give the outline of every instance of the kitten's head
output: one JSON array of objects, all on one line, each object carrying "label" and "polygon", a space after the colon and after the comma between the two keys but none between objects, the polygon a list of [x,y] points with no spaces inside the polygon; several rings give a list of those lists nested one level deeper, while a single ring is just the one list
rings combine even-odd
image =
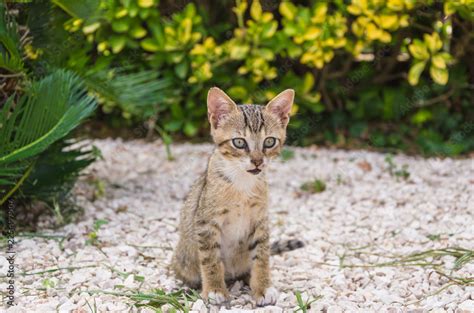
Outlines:
[{"label": "kitten's head", "polygon": [[210,89],[207,100],[208,116],[211,127],[211,134],[219,152],[226,161],[237,171],[244,171],[256,175],[262,171],[268,161],[279,154],[286,138],[286,128],[289,121],[289,115],[294,99],[294,90],[288,89],[282,92],[269,102],[266,106],[256,105],[237,105],[219,88],[214,87]]}]

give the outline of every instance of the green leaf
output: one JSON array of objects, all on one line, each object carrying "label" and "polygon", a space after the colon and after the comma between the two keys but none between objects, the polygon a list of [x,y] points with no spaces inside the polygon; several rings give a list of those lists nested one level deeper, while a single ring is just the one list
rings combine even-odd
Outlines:
[{"label": "green leaf", "polygon": [[411,66],[411,67],[408,74],[408,81],[410,84],[411,85],[417,85],[419,81],[420,76],[424,69],[426,64],[426,60],[425,62],[418,62]]},{"label": "green leaf", "polygon": [[242,86],[233,86],[227,90],[227,92],[232,99],[234,99],[241,100],[246,99],[248,94],[246,89]]},{"label": "green leaf", "polygon": [[68,14],[73,17],[78,18],[85,20],[93,18],[101,15],[100,6],[100,2],[95,0],[84,0],[80,1],[74,0],[52,0],[53,3],[58,6],[62,9]]},{"label": "green leaf", "polygon": [[183,130],[184,134],[190,137],[194,136],[196,134],[198,130],[196,126],[191,122],[186,122]]},{"label": "green leaf", "polygon": [[411,121],[412,123],[420,126],[426,122],[432,119],[432,114],[429,110],[423,109],[421,109],[412,116]]},{"label": "green leaf", "polygon": [[111,25],[113,30],[116,32],[120,33],[127,32],[129,29],[130,25],[130,21],[127,19],[120,19],[118,20],[114,20]]},{"label": "green leaf", "polygon": [[162,24],[158,21],[158,20],[154,19],[153,20],[149,20],[148,19],[147,24],[154,37],[156,44],[157,45],[161,47],[164,46],[165,40],[166,40]]},{"label": "green leaf", "polygon": [[5,7],[2,5],[0,5],[0,67],[13,73],[18,73],[23,71],[24,63],[20,51],[20,40],[17,29],[17,24],[10,16],[5,14]]},{"label": "green leaf", "polygon": [[444,85],[448,82],[449,75],[447,69],[441,69],[437,67],[432,65],[431,67],[430,65],[430,75],[432,78],[437,84]]},{"label": "green leaf", "polygon": [[184,61],[182,62],[177,64],[174,69],[177,76],[181,79],[187,78],[186,77],[188,70],[188,63]]},{"label": "green leaf", "polygon": [[164,125],[164,129],[169,132],[175,132],[179,130],[182,126],[183,122],[178,120],[173,120],[169,122],[168,122]]}]

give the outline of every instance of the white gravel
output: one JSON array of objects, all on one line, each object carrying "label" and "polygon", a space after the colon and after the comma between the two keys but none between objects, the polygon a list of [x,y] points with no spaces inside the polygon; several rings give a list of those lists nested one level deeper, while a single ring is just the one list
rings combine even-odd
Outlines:
[{"label": "white gravel", "polygon": [[[423,159],[418,157],[394,156],[396,167],[406,164],[410,175],[407,180],[390,175],[384,154],[364,151],[349,151],[309,148],[293,148],[296,156],[287,162],[277,161],[272,164],[269,172],[272,231],[272,239],[301,238],[307,247],[271,258],[274,286],[281,291],[277,306],[255,309],[247,288],[238,283],[231,287],[233,298],[230,311],[222,308],[221,312],[293,312],[297,307],[295,292],[301,292],[303,299],[316,298],[308,312],[339,312],[474,312],[474,286],[452,286],[430,297],[450,282],[430,268],[408,267],[339,268],[339,264],[366,264],[393,260],[385,256],[402,255],[434,248],[459,247],[474,249],[474,159]],[[104,293],[133,291],[150,292],[155,288],[171,290],[181,287],[168,269],[173,247],[177,241],[177,219],[182,202],[193,181],[204,169],[213,146],[184,144],[172,146],[175,161],[168,161],[161,143],[126,142],[111,139],[94,141],[103,153],[104,159],[92,165],[75,189],[78,204],[84,208],[84,215],[77,223],[54,229],[44,220],[40,233],[65,236],[64,241],[37,237],[30,238],[18,237],[16,260],[16,305],[7,312],[90,312],[95,305],[98,312],[138,311],[129,298]],[[326,181],[325,192],[314,194],[302,193],[300,185],[316,178]],[[466,277],[474,277],[474,263],[467,263],[461,270],[450,272],[454,259],[444,257],[446,273]],[[97,245],[86,244],[96,220],[107,220],[108,224],[102,225],[97,233]],[[199,300],[192,305],[194,312],[207,312],[208,308]],[[59,268],[71,269],[31,275],[19,275]],[[0,255],[0,272],[6,273],[7,261]],[[0,289],[3,293],[8,287],[3,276]],[[105,185],[105,193],[101,196],[97,185]],[[217,312],[219,308],[210,308],[210,312]],[[141,312],[153,312],[142,307]]]}]

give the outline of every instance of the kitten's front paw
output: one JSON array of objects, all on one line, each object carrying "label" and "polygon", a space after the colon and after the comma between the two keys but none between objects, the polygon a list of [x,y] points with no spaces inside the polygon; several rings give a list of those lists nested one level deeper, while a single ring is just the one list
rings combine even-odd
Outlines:
[{"label": "kitten's front paw", "polygon": [[207,300],[210,304],[215,305],[219,305],[224,303],[228,301],[228,297],[226,293],[215,290],[216,291],[210,291],[206,293],[208,294],[203,293],[202,296],[205,300]]},{"label": "kitten's front paw", "polygon": [[257,306],[260,306],[273,305],[277,302],[279,294],[279,293],[274,287],[270,287],[265,290],[265,291],[263,295],[255,295],[256,302]]}]

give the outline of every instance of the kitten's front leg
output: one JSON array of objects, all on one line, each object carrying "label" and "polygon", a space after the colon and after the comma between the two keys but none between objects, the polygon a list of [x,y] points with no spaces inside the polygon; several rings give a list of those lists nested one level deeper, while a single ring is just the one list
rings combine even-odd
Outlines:
[{"label": "kitten's front leg", "polygon": [[202,284],[202,297],[206,300],[213,304],[219,304],[228,300],[228,292],[225,284],[224,275],[225,272],[223,263],[220,257],[220,244],[221,240],[220,227],[218,223],[212,220],[210,221],[202,221],[198,231],[198,245]]},{"label": "kitten's front leg", "polygon": [[250,282],[250,286],[254,297],[258,306],[271,305],[275,304],[278,298],[278,291],[273,287],[271,285],[269,262],[270,255],[268,222],[267,218],[264,218],[255,224],[255,231],[250,242],[249,248],[252,258],[252,262]]}]

